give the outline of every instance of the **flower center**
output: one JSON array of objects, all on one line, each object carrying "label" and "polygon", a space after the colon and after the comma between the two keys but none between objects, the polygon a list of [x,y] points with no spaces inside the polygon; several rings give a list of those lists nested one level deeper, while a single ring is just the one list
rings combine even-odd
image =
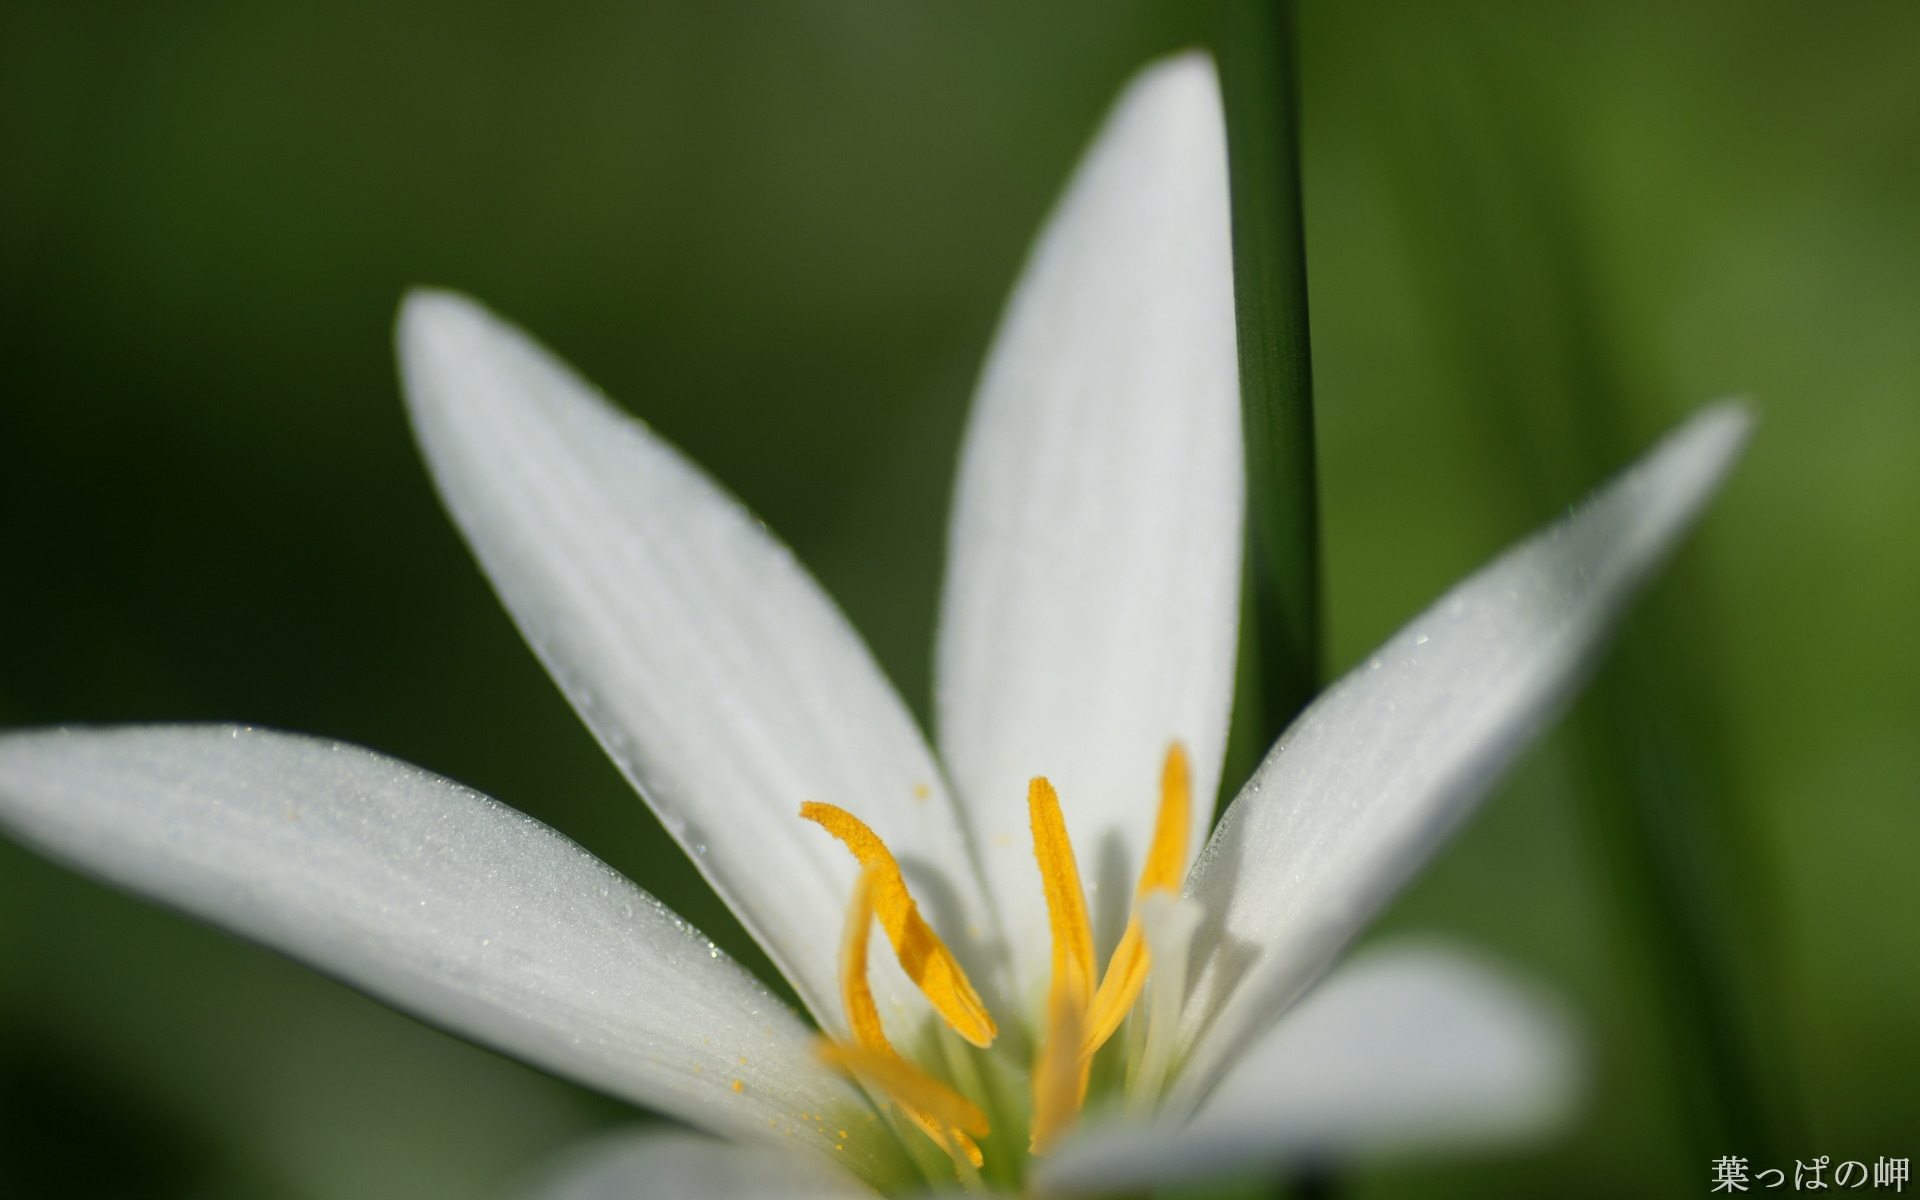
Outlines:
[{"label": "flower center", "polygon": [[[1030,1152],[1043,1155],[1074,1125],[1084,1104],[1094,1056],[1124,1022],[1148,980],[1156,944],[1184,947],[1185,939],[1156,936],[1165,910],[1180,903],[1176,894],[1186,866],[1191,815],[1190,775],[1184,749],[1170,745],[1163,765],[1159,810],[1128,925],[1096,984],[1092,928],[1084,891],[1057,794],[1044,776],[1030,781],[1028,803],[1034,850],[1047,903],[1052,940],[1052,973],[1045,1013],[1045,1026],[1031,1070]],[[990,1047],[999,1030],[956,959],[920,914],[892,854],[870,827],[835,805],[808,801],[799,815],[820,825],[847,846],[863,868],[849,907],[839,962],[842,996],[851,1041],[826,1040],[821,1055],[900,1107],[903,1114],[950,1157],[963,1183],[984,1164],[977,1140],[990,1132],[984,1112],[960,1092],[902,1057],[887,1039],[867,977],[870,926],[877,917],[902,968],[950,1029],[975,1047]],[[1166,987],[1156,978],[1152,1025],[1138,1077],[1156,1092],[1170,1056],[1173,1019],[1184,984],[1184,953],[1178,953]]]}]

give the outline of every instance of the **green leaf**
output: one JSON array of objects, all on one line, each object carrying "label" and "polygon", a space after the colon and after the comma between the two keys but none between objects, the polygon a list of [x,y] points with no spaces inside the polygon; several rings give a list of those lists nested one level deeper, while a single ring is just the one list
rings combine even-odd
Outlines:
[{"label": "green leaf", "polygon": [[1237,327],[1247,469],[1248,533],[1235,713],[1221,795],[1230,799],[1286,724],[1309,702],[1319,686],[1321,666],[1319,547],[1307,286],[1300,185],[1297,82],[1292,6],[1270,0],[1222,0],[1218,7],[1217,50],[1221,68],[1229,144]]}]

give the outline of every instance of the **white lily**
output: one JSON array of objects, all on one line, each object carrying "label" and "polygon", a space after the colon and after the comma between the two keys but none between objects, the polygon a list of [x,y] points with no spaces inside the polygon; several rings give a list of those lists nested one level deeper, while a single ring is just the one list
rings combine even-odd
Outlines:
[{"label": "white lily", "polygon": [[[824,1038],[663,906],[553,829],[427,771],[348,745],[245,728],[147,727],[14,733],[0,740],[0,824],[52,857],[292,955],[445,1028],[728,1139],[664,1133],[608,1146],[554,1184],[553,1196],[850,1196],[949,1185],[1070,1191],[1139,1186],[1228,1166],[1448,1136],[1507,1136],[1552,1119],[1573,1074],[1562,1030],[1528,995],[1460,955],[1428,948],[1365,954],[1294,1005],[1572,693],[1618,613],[1702,507],[1742,445],[1748,419],[1729,406],[1696,417],[1578,511],[1462,583],[1313,704],[1274,748],[1189,868],[1221,771],[1234,663],[1243,503],[1224,135],[1212,64],[1192,54],[1148,69],[1124,94],[1036,246],[988,360],[961,463],[938,645],[938,760],[847,621],[783,546],[718,485],[520,332],[458,295],[418,292],[404,305],[397,338],[415,428],[444,499],[519,627],[587,724],[793,985]],[[868,950],[876,917],[897,953]]]}]

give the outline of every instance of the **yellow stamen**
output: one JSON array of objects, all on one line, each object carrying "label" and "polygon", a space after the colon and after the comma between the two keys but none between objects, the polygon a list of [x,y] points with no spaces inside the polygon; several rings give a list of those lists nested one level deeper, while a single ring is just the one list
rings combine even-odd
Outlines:
[{"label": "yellow stamen", "polygon": [[[1097,988],[1092,928],[1083,886],[1057,794],[1045,777],[1030,780],[1029,809],[1033,844],[1048,909],[1053,948],[1045,1033],[1034,1065],[1030,1151],[1043,1155],[1073,1126],[1085,1101],[1093,1057],[1124,1021],[1147,981],[1154,959],[1140,913],[1143,900],[1175,902],[1186,864],[1192,808],[1189,768],[1185,750],[1175,742],[1167,751],[1161,778],[1161,804],[1136,891],[1135,910]],[[987,1136],[986,1115],[960,1092],[899,1056],[887,1040],[867,977],[871,922],[879,919],[904,970],[955,1032],[978,1047],[990,1046],[998,1030],[951,952],[920,915],[892,854],[871,828],[830,803],[806,802],[799,815],[818,824],[846,845],[863,867],[851,901],[840,962],[842,997],[852,1042],[826,1041],[820,1056],[899,1104],[905,1115],[950,1156],[963,1182],[984,1163],[974,1138]],[[1169,976],[1169,993],[1181,990],[1182,978]]]},{"label": "yellow stamen", "polygon": [[1094,974],[1092,930],[1077,864],[1054,787],[1044,777],[1036,777],[1030,782],[1029,807],[1034,850],[1042,878],[1050,920],[1058,986],[1059,966],[1063,956],[1085,983]]},{"label": "yellow stamen", "polygon": [[1035,1154],[1044,1153],[1074,1122],[1084,1100],[1091,1060],[1081,1053],[1093,974],[1093,941],[1084,892],[1056,792],[1046,779],[1036,777],[1030,782],[1029,805],[1034,851],[1042,878],[1052,934],[1052,978],[1048,1000],[1047,1029],[1034,1070],[1030,1150]]},{"label": "yellow stamen", "polygon": [[1176,742],[1168,749],[1161,780],[1161,803],[1153,835],[1136,891],[1136,909],[1106,968],[1087,1023],[1087,1042],[1082,1053],[1089,1057],[1117,1030],[1142,990],[1152,963],[1138,910],[1138,901],[1154,891],[1177,892],[1184,876],[1191,825],[1191,800],[1188,764],[1184,749]]},{"label": "yellow stamen", "polygon": [[1036,1155],[1048,1153],[1058,1138],[1072,1127],[1083,1105],[1092,1061],[1080,1053],[1088,1000],[1078,970],[1060,971],[1060,956],[1056,954],[1056,982],[1049,995],[1047,1034],[1035,1065],[1033,1080],[1033,1115],[1030,1137],[1030,1151]]},{"label": "yellow stamen", "polygon": [[990,1130],[984,1113],[954,1089],[893,1053],[828,1041],[820,1050],[822,1060],[851,1072],[887,1094],[938,1141],[944,1133],[956,1132],[984,1138]]},{"label": "yellow stamen", "polygon": [[1185,751],[1177,742],[1168,748],[1161,779],[1161,805],[1136,892],[1136,910],[1110,960],[1096,993],[1093,987],[1093,942],[1084,891],[1055,790],[1044,777],[1030,782],[1029,805],[1036,858],[1041,872],[1053,938],[1053,976],[1048,999],[1047,1031],[1034,1069],[1031,1150],[1040,1155],[1073,1124],[1084,1101],[1093,1056],[1122,1024],[1147,980],[1153,962],[1138,911],[1138,900],[1156,892],[1176,893],[1185,870],[1191,819],[1191,783]]},{"label": "yellow stamen", "polygon": [[944,943],[920,915],[893,856],[876,834],[856,817],[831,804],[810,801],[801,805],[800,816],[815,822],[845,844],[871,876],[872,908],[886,933],[903,970],[947,1022],[962,1037],[981,1049],[990,1046],[997,1035],[995,1023],[962,969]]},{"label": "yellow stamen", "polygon": [[984,1159],[969,1134],[982,1138],[990,1131],[985,1115],[960,1093],[909,1063],[894,1051],[885,1035],[866,975],[870,927],[876,914],[874,896],[880,871],[867,867],[856,885],[843,938],[840,968],[843,1003],[853,1039],[851,1044],[824,1039],[819,1052],[824,1061],[842,1068],[898,1103],[909,1119],[952,1156],[965,1158],[977,1171]]},{"label": "yellow stamen", "polygon": [[856,884],[843,937],[839,966],[843,1003],[854,1045],[869,1050],[891,1052],[867,978],[868,951],[870,932],[874,910],[872,900],[874,871],[864,869]]}]

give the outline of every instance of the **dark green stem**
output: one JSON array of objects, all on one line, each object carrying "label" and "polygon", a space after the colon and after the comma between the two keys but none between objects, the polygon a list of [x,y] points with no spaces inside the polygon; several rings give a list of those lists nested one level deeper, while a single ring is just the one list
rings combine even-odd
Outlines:
[{"label": "dark green stem", "polygon": [[1235,716],[1221,795],[1231,797],[1281,730],[1310,701],[1319,684],[1321,660],[1318,519],[1305,254],[1299,163],[1298,95],[1292,5],[1271,0],[1221,0],[1218,6],[1217,41],[1229,142],[1236,311],[1247,473],[1247,545]]}]

